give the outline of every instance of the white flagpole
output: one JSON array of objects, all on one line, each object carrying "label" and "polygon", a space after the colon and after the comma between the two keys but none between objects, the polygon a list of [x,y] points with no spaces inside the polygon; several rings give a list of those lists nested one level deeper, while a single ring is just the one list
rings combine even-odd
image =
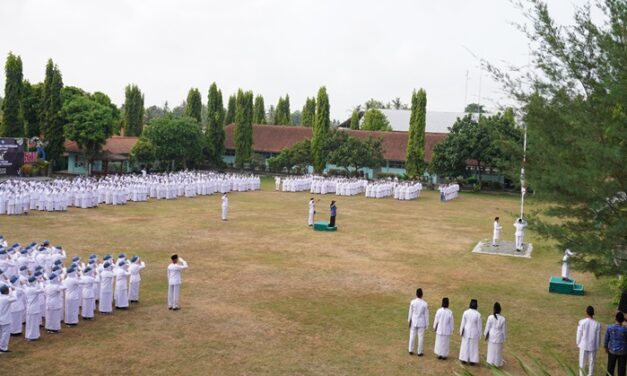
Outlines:
[{"label": "white flagpole", "polygon": [[526,155],[527,143],[527,127],[526,123],[523,127],[524,132],[523,151],[523,157],[520,177],[521,187],[521,201],[520,214],[520,218],[523,219],[524,209],[524,198],[526,193],[525,170]]}]

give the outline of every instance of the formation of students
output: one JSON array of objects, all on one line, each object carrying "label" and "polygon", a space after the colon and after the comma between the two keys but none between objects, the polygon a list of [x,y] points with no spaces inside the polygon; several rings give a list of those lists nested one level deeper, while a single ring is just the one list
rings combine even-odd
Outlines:
[{"label": "formation of students", "polygon": [[[461,345],[458,358],[464,364],[476,365],[480,362],[479,347],[479,339],[483,336],[487,342],[487,363],[496,367],[503,367],[503,345],[507,336],[507,321],[501,314],[501,307],[498,302],[494,303],[493,314],[488,317],[484,330],[482,332],[482,319],[478,309],[478,301],[471,298],[469,308],[463,313],[459,330],[461,338]],[[408,321],[410,334],[408,351],[410,355],[424,356],[424,335],[429,325],[429,310],[427,302],[423,298],[423,290],[419,287],[416,292],[416,298],[411,301],[409,306]],[[436,335],[434,352],[438,359],[445,360],[450,356],[450,338],[454,331],[454,321],[453,314],[449,307],[449,299],[444,297],[441,306],[437,311],[433,323],[433,330]]]},{"label": "formation of students", "polygon": [[401,200],[413,200],[419,197],[422,190],[422,184],[419,182],[404,182],[406,183],[401,183],[397,185],[394,189],[394,199]]},{"label": "formation of students", "polygon": [[284,192],[298,192],[309,191],[311,186],[312,179],[312,175],[306,175],[302,176],[294,176],[283,178],[279,177],[275,177],[275,187],[276,191],[281,190]]},{"label": "formation of students", "polygon": [[448,184],[440,185],[439,189],[440,193],[440,200],[443,201],[447,201],[452,200],[458,197],[459,190],[460,188],[458,184],[454,183],[452,184]]},{"label": "formation of students", "polygon": [[39,243],[33,242],[23,248],[18,242],[9,247],[0,234],[0,353],[9,352],[9,340],[11,336],[24,336],[27,341],[34,341],[40,339],[40,327],[44,327],[48,333],[60,333],[62,321],[69,328],[79,325],[79,316],[84,320],[94,320],[96,310],[103,314],[110,314],[114,309],[128,309],[130,303],[139,303],[141,272],[145,267],[145,263],[136,255],[129,259],[122,253],[115,259],[110,255],[105,255],[100,262],[97,254],[90,255],[86,263],[78,256],[74,256],[68,263],[66,250],[61,246],[51,246],[49,241]]},{"label": "formation of students", "polygon": [[310,192],[322,194],[330,193],[334,193],[339,196],[354,196],[363,193],[367,184],[367,179],[347,178],[322,178],[318,177],[313,179]]},{"label": "formation of students", "polygon": [[8,180],[0,184],[0,213],[9,215],[26,214],[31,210],[48,211],[66,211],[68,207],[83,208],[92,208],[103,204],[122,205],[130,201],[137,202],[146,201],[150,198],[155,199],[175,199],[179,197],[190,197],[235,191],[240,192],[256,190],[260,189],[260,180],[258,176],[243,174],[224,174],[208,171],[183,171],[173,173],[142,175],[110,175],[102,178],[90,177],[80,177],[72,179],[54,179],[46,181]]},{"label": "formation of students", "polygon": [[398,184],[394,181],[384,180],[382,181],[378,181],[372,182],[368,184],[365,190],[365,197],[370,198],[383,198],[393,196],[395,187]]}]

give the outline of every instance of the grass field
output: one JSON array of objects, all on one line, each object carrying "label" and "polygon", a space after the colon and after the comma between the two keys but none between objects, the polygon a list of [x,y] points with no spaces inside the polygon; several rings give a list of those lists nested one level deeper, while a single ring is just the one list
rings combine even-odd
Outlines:
[{"label": "grass field", "polygon": [[[575,367],[578,352],[575,346],[576,325],[588,304],[593,304],[603,325],[611,321],[614,313],[606,283],[588,274],[573,272],[574,278],[586,285],[586,297],[548,294],[548,277],[559,273],[561,256],[546,241],[526,236],[535,245],[532,260],[470,253],[477,241],[491,236],[493,216],[502,217],[504,239],[513,239],[513,220],[519,204],[516,197],[481,194],[462,194],[458,200],[440,204],[437,192],[426,192],[416,201],[406,202],[349,197],[338,198],[338,233],[313,232],[306,226],[308,193],[277,193],[266,179],[261,192],[231,194],[228,223],[220,222],[220,195],[214,196],[72,210],[66,213],[33,213],[25,217],[0,217],[0,232],[11,242],[27,243],[47,239],[68,249],[68,256],[125,252],[142,256],[146,263],[139,305],[107,317],[98,315],[94,322],[81,322],[77,328],[64,328],[59,335],[43,334],[42,340],[29,344],[21,338],[11,338],[12,354],[0,357],[0,368],[14,375],[38,374],[263,375],[449,375],[462,370],[457,358],[460,339],[453,335],[450,359],[443,362],[433,356],[434,333],[430,330],[425,337],[426,357],[418,358],[407,355],[407,309],[417,287],[422,287],[433,318],[443,296],[449,296],[457,327],[470,298],[477,298],[484,322],[495,301],[500,301],[509,324],[509,337],[505,347],[506,371],[521,374],[514,357],[535,357],[548,364],[555,375],[560,374],[553,352]],[[181,311],[167,311],[166,268],[171,253],[177,253],[191,264],[183,276]],[[323,196],[317,207],[317,220],[326,217],[331,196]],[[605,363],[605,355],[597,355],[598,374]],[[471,369],[478,375],[492,374],[484,367]],[[487,348],[482,340],[480,350],[483,359]]]}]

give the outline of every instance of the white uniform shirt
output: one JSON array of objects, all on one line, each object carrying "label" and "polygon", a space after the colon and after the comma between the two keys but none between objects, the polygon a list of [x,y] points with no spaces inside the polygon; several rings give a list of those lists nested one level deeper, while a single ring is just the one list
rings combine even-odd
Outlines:
[{"label": "white uniform shirt", "polygon": [[422,298],[416,298],[411,301],[409,308],[408,318],[408,322],[410,322],[412,327],[419,328],[425,328],[428,326],[429,316],[428,305]]},{"label": "white uniform shirt", "polygon": [[482,331],[482,327],[481,314],[477,310],[471,309],[467,309],[463,314],[461,323],[460,328],[460,335],[461,335],[467,338],[480,338]]},{"label": "white uniform shirt", "polygon": [[453,315],[452,311],[448,308],[441,307],[437,311],[435,316],[434,321],[433,327],[438,335],[449,336],[451,335],[453,330],[454,324]]},{"label": "white uniform shirt", "polygon": [[507,335],[507,326],[505,318],[499,314],[497,314],[495,319],[495,315],[490,315],[487,320],[484,335],[490,343],[504,343]]},{"label": "white uniform shirt", "polygon": [[168,281],[168,285],[180,285],[182,282],[181,274],[183,270],[188,268],[187,262],[181,258],[179,258],[179,262],[170,264],[167,269]]},{"label": "white uniform shirt", "polygon": [[577,345],[581,350],[588,351],[596,351],[599,349],[600,341],[600,333],[601,327],[600,323],[595,320],[591,318],[587,317],[587,318],[580,320],[578,325],[576,341]]}]

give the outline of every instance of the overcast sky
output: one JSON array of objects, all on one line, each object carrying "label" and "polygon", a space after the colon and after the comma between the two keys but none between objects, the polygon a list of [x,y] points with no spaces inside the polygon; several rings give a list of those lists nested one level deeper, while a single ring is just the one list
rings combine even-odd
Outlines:
[{"label": "overcast sky", "polygon": [[[124,102],[124,87],[129,83],[136,83],[144,93],[146,106],[168,102],[171,108],[182,102],[191,87],[199,87],[205,104],[208,87],[214,80],[226,97],[240,88],[264,95],[266,105],[275,104],[279,96],[289,93],[292,111],[301,109],[306,97],[315,95],[320,86],[325,85],[329,93],[332,117],[344,121],[352,107],[373,98],[386,102],[398,96],[407,104],[414,88],[424,88],[427,92],[429,111],[462,111],[466,103],[478,101],[481,86],[481,103],[492,109],[503,101],[503,94],[484,72],[480,83],[479,61],[469,52],[495,63],[505,62],[524,66],[528,61],[528,44],[525,38],[511,23],[523,21],[519,11],[508,0],[346,0],[225,0],[219,1],[165,0],[0,0],[0,58],[3,62],[9,51],[21,55],[25,78],[33,82],[43,81],[46,60],[51,57],[61,70],[65,84],[107,93],[117,105]],[[549,9],[560,23],[571,23],[573,8],[584,0],[549,0]],[[5,78],[2,73],[0,83],[3,89]]]}]

